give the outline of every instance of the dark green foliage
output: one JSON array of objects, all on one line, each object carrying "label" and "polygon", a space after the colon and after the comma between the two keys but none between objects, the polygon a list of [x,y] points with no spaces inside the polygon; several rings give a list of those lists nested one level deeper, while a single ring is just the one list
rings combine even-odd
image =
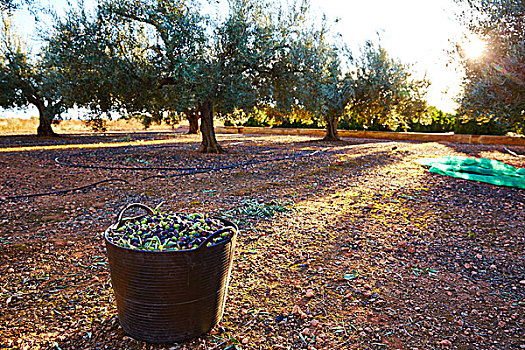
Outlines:
[{"label": "dark green foliage", "polygon": [[85,122],[87,126],[91,128],[93,131],[98,132],[106,132],[107,130],[107,123],[106,119],[98,118],[94,118],[90,119]]},{"label": "dark green foliage", "polygon": [[262,120],[257,120],[253,115],[249,117],[247,121],[242,124],[243,126],[252,127],[267,127],[271,125],[266,121]]},{"label": "dark green foliage", "polygon": [[459,119],[455,122],[453,130],[457,134],[461,134],[484,135],[504,135],[508,132],[508,128],[500,124],[496,120],[492,120],[483,123],[479,123],[474,120],[469,120],[463,121]]},{"label": "dark green foliage", "polygon": [[453,132],[457,122],[455,117],[452,115],[439,110],[432,106],[428,106],[428,113],[424,115],[424,118],[418,119],[412,119],[407,121],[403,128],[401,125],[394,129],[391,128],[386,125],[381,124],[376,121],[369,126],[365,128],[362,119],[351,117],[345,118],[340,124],[340,129],[351,130],[387,131],[394,131],[403,132],[401,131],[416,132],[440,133]]},{"label": "dark green foliage", "polygon": [[362,119],[351,116],[349,117],[345,117],[339,124],[339,128],[343,130],[354,130],[361,131],[365,130],[372,131],[393,131],[386,126],[379,124],[375,122],[370,125],[365,125]]},{"label": "dark green foliage", "polygon": [[322,127],[317,120],[312,120],[314,121],[310,123],[300,120],[295,120],[291,121],[289,120],[285,120],[279,124],[276,124],[275,127],[284,128],[298,128],[313,129],[317,129]]},{"label": "dark green foliage", "polygon": [[429,106],[427,113],[424,118],[420,119],[409,120],[407,123],[407,131],[416,132],[420,132],[441,133],[454,131],[454,126],[456,122],[456,117],[450,114],[444,112],[432,106]]}]

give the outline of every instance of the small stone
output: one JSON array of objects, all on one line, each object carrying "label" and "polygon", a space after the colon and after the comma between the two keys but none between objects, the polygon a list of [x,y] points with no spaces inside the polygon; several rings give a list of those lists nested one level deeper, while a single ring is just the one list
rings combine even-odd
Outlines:
[{"label": "small stone", "polygon": [[478,253],[477,255],[476,253],[476,258],[478,259],[482,259],[482,254]]},{"label": "small stone", "polygon": [[452,345],[452,344],[449,340],[445,339],[443,340],[438,344],[444,347],[451,347]]},{"label": "small stone", "polygon": [[407,246],[407,242],[405,241],[398,241],[397,243],[397,247],[401,248],[405,248]]},{"label": "small stone", "polygon": [[312,289],[308,289],[306,292],[305,296],[308,298],[310,298],[314,296],[314,291]]},{"label": "small stone", "polygon": [[498,327],[503,328],[507,325],[506,324],[504,321],[499,321],[498,323]]},{"label": "small stone", "polygon": [[13,273],[16,271],[12,268],[9,268],[8,271],[8,273]]},{"label": "small stone", "polygon": [[312,332],[310,328],[306,327],[308,328],[303,329],[301,333],[303,335],[309,336]]},{"label": "small stone", "polygon": [[415,247],[411,246],[410,245],[407,249],[407,252],[411,254],[414,254],[416,251]]},{"label": "small stone", "polygon": [[244,344],[248,344],[249,343],[249,339],[246,337],[245,336],[242,340],[243,345]]},{"label": "small stone", "polygon": [[369,297],[372,296],[372,291],[368,290],[366,290],[362,292],[365,297]]},{"label": "small stone", "polygon": [[313,327],[317,327],[318,326],[320,322],[318,320],[314,319],[310,321],[310,325]]},{"label": "small stone", "polygon": [[68,241],[63,239],[54,239],[53,242],[54,246],[59,247],[64,247],[68,245]]},{"label": "small stone", "polygon": [[525,280],[521,280],[519,283],[523,285],[525,285]]},{"label": "small stone", "polygon": [[302,312],[301,308],[297,305],[294,305],[293,309],[292,310],[292,314],[295,315],[300,315]]},{"label": "small stone", "polygon": [[465,263],[464,266],[466,269],[470,269],[472,267],[469,263]]}]

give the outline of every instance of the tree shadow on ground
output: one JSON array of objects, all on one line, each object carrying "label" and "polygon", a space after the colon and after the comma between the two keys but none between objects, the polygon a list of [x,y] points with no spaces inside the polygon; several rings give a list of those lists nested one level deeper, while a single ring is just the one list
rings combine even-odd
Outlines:
[{"label": "tree shadow on ground", "polygon": [[0,135],[0,147],[13,147],[36,146],[66,145],[77,144],[83,144],[87,145],[97,143],[103,143],[124,142],[144,140],[152,140],[165,139],[183,136],[183,131],[151,132],[140,132],[132,131],[130,132],[118,132],[92,133],[64,134],[57,137],[38,137],[35,135]]},{"label": "tree shadow on ground", "polygon": [[471,144],[449,143],[440,143],[447,147],[465,156],[469,157],[486,158],[486,157],[493,158],[499,158],[508,159],[512,161],[520,161],[525,163],[525,158],[514,155],[525,155],[525,146],[505,145],[488,145]]}]

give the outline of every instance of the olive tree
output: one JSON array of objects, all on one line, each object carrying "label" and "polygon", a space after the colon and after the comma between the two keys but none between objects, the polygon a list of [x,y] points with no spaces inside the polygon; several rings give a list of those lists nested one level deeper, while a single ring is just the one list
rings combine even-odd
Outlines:
[{"label": "olive tree", "polygon": [[326,126],[326,134],[324,140],[331,141],[339,140],[337,128],[339,120],[344,114],[346,107],[351,100],[353,95],[353,79],[350,72],[343,74],[342,69],[341,59],[350,59],[349,54],[344,54],[336,46],[323,42],[323,36],[317,39],[312,51],[308,56],[308,70],[302,74],[301,85],[297,90],[301,98],[302,107],[309,112],[311,117],[320,121]]},{"label": "olive tree", "polygon": [[462,22],[472,33],[482,39],[487,44],[483,55],[475,59],[464,54],[460,45],[456,51],[466,72],[463,82],[464,91],[460,99],[460,113],[469,118],[485,121],[491,120],[511,130],[524,132],[525,128],[525,3],[520,0],[457,0],[461,4],[465,5],[467,9],[461,17]]},{"label": "olive tree", "polygon": [[288,67],[281,58],[288,56],[289,46],[287,41],[290,37],[289,20],[283,21],[282,12],[276,11],[273,3],[264,1],[230,0],[228,17],[222,21],[214,21],[202,15],[197,2],[189,0],[144,1],[132,0],[106,0],[100,2],[95,16],[88,16],[82,11],[72,11],[55,25],[54,33],[48,40],[47,55],[65,81],[73,82],[64,86],[62,94],[78,104],[100,112],[114,111],[161,120],[171,113],[175,113],[200,116],[202,139],[200,151],[208,153],[219,153],[223,151],[216,139],[213,124],[215,115],[232,112],[236,109],[250,109],[261,103],[273,102],[275,82]]},{"label": "olive tree", "polygon": [[[324,140],[329,141],[335,141],[340,139],[337,130],[339,121],[344,115],[345,109],[352,100],[354,95],[354,90],[353,86],[354,80],[350,72],[343,74],[341,64],[341,57],[335,48],[331,47],[325,54],[322,60],[324,66],[322,72],[321,78],[317,84],[318,94],[320,97],[320,110],[322,118],[326,127],[326,134]],[[345,57],[349,60],[349,55]]]},{"label": "olive tree", "polygon": [[14,32],[10,17],[3,11],[0,26],[0,107],[9,108],[24,107],[32,105],[37,108],[39,115],[39,125],[37,131],[37,136],[56,136],[51,126],[53,121],[66,109],[67,104],[57,92],[56,88],[57,82],[53,70],[46,66],[44,59],[40,55],[30,56],[27,48],[19,36]]},{"label": "olive tree", "polygon": [[278,116],[287,117],[290,112],[297,118],[318,124],[325,124],[327,133],[324,140],[338,140],[337,126],[339,118],[344,115],[344,109],[350,100],[353,93],[352,86],[352,77],[350,72],[343,73],[343,64],[348,65],[352,60],[350,52],[345,46],[338,43],[327,24],[324,18],[319,22],[310,12],[307,8],[303,8],[302,17],[304,21],[295,23],[296,28],[288,43],[286,54],[280,57],[280,62],[274,69],[277,73],[272,85],[275,104],[271,111]]},{"label": "olive tree", "polygon": [[56,87],[63,98],[78,106],[85,107],[91,119],[98,119],[102,116],[115,112],[125,116],[130,115],[139,117],[147,115],[145,124],[149,124],[153,120],[159,119],[166,110],[166,105],[161,103],[164,97],[160,88],[163,77],[155,73],[155,63],[150,60],[146,39],[148,35],[146,28],[138,26],[125,26],[115,27],[98,13],[94,17],[81,8],[68,10],[63,18],[58,19],[54,25],[52,34],[47,38],[43,53],[48,68],[53,70],[58,81],[63,82]]},{"label": "olive tree", "polygon": [[400,126],[406,128],[407,121],[414,119],[420,119],[427,111],[427,105],[425,99],[426,92],[429,84],[426,80],[415,79],[411,77],[412,73],[409,66],[390,57],[385,49],[370,42],[367,42],[360,57],[356,63],[356,72],[353,84],[353,97],[347,108],[348,115],[362,123],[366,128],[374,124],[379,124],[394,129]]}]

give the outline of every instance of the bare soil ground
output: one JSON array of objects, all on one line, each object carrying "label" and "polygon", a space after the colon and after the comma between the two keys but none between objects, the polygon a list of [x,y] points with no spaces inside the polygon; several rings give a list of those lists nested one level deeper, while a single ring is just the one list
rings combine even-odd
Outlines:
[{"label": "bare soil ground", "polygon": [[[0,137],[0,315],[0,349],[416,349],[525,349],[525,242],[525,191],[434,175],[412,161],[418,158],[451,155],[493,158],[518,167],[525,167],[525,158],[510,155],[503,147],[438,143],[396,142],[350,139],[330,144],[311,137],[244,135],[219,135],[220,142],[230,153],[222,155],[203,155],[195,152],[200,138],[177,133],[141,133],[129,135],[84,136],[42,140],[31,137]],[[234,263],[225,313],[219,327],[198,339],[178,344],[154,345],[135,340],[123,332],[118,323],[102,234],[123,206],[134,201],[154,206],[165,200],[164,211],[222,213],[244,207],[249,199],[261,202],[295,202],[295,210],[269,218],[239,216],[241,231]],[[107,179],[124,179],[127,183],[116,181],[65,194],[13,199],[8,197],[75,188]],[[191,170],[131,170],[117,167],[187,168]],[[211,167],[224,169],[206,174],[194,170]],[[525,147],[508,147],[519,154],[525,154]]]}]

